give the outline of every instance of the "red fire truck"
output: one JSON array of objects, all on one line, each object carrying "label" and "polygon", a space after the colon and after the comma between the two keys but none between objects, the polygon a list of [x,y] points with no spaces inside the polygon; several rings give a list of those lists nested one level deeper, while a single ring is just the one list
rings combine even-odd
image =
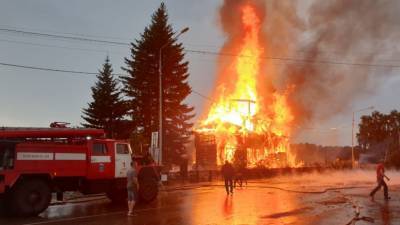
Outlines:
[{"label": "red fire truck", "polygon": [[[98,129],[68,128],[61,126],[55,126],[51,128],[0,128],[0,196],[3,200],[7,209],[14,214],[26,216],[36,215],[44,211],[49,205],[52,198],[52,193],[56,193],[57,199],[62,199],[63,192],[70,191],[78,191],[84,194],[106,193],[109,198],[114,201],[126,199],[126,172],[133,158],[129,142],[104,138],[104,131]],[[158,193],[158,185],[159,177],[156,167],[151,165],[141,165],[138,173],[139,183],[139,196],[141,201],[148,202],[155,199]]]}]

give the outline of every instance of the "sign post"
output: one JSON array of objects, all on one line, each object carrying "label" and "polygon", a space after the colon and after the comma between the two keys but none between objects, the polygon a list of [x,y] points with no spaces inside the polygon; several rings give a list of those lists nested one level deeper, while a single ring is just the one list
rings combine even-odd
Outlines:
[{"label": "sign post", "polygon": [[152,132],[151,139],[151,152],[152,156],[160,166],[161,162],[159,151],[159,145],[158,147],[159,140],[158,142],[159,137],[158,132]]}]

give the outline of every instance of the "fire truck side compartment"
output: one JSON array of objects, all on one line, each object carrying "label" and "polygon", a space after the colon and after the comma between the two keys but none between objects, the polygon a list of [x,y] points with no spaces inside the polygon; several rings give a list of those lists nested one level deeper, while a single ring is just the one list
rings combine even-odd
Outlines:
[{"label": "fire truck side compartment", "polygon": [[[21,143],[17,145],[16,152],[16,156],[14,172],[26,176],[34,174],[48,174],[52,181],[52,186],[57,190],[65,191],[70,190],[75,190],[79,187],[84,193],[95,193],[102,192],[115,183],[120,183],[119,179],[114,179],[114,147],[114,141],[102,139],[98,140],[95,139],[82,144],[45,143]],[[104,147],[103,151],[99,151],[99,146]]]},{"label": "fire truck side compartment", "polygon": [[33,143],[25,142],[17,145],[16,150],[15,171],[24,174],[27,170],[29,173],[42,174],[49,174],[52,178],[61,177],[83,177],[86,175],[87,157],[86,151],[87,149],[85,145],[80,144],[74,145],[75,144],[51,143]]}]

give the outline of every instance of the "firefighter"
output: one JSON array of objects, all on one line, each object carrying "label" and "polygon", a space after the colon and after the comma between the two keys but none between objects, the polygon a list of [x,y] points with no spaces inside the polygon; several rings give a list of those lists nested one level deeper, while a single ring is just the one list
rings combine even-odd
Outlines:
[{"label": "firefighter", "polygon": [[230,192],[232,195],[233,193],[233,183],[234,173],[234,169],[231,163],[230,163],[226,160],[224,165],[222,166],[221,171],[222,175],[224,178],[225,187],[227,194],[228,196]]},{"label": "firefighter", "polygon": [[137,171],[136,168],[137,168],[135,159],[134,161],[133,159],[130,165],[131,165],[127,172],[127,184],[128,204],[128,216],[134,216],[133,209],[135,205],[137,199],[137,195],[139,186],[137,175]]},{"label": "firefighter", "polygon": [[384,162],[384,160],[381,160],[380,163],[378,163],[376,170],[377,180],[377,184],[378,184],[376,188],[372,190],[372,191],[370,194],[371,199],[374,200],[374,195],[383,185],[384,191],[384,196],[385,200],[389,200],[390,198],[388,195],[388,188],[386,183],[384,179],[385,177],[387,180],[391,180],[385,175]]},{"label": "firefighter", "polygon": [[244,167],[240,167],[239,169],[238,167],[236,174],[235,172],[234,186],[236,189],[236,184],[238,184],[238,187],[242,188],[243,187],[243,183],[246,183],[246,187],[247,185],[247,181],[244,176],[245,172],[245,168]]}]

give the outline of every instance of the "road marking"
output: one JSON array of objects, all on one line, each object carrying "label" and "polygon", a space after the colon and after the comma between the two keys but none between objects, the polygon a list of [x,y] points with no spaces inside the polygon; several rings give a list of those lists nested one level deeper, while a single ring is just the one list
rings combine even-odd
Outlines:
[{"label": "road marking", "polygon": [[[47,221],[36,222],[32,223],[27,223],[21,225],[37,225],[50,224],[64,222],[72,221],[77,220],[93,218],[98,217],[114,215],[122,214],[126,214],[127,213],[126,209],[125,211],[119,211],[110,213],[96,214],[98,215],[83,216],[70,218],[58,219]],[[160,207],[156,208],[152,208],[142,209],[135,210],[136,214],[138,212],[143,212],[147,211],[160,209],[164,208],[168,208],[166,207]]]}]

